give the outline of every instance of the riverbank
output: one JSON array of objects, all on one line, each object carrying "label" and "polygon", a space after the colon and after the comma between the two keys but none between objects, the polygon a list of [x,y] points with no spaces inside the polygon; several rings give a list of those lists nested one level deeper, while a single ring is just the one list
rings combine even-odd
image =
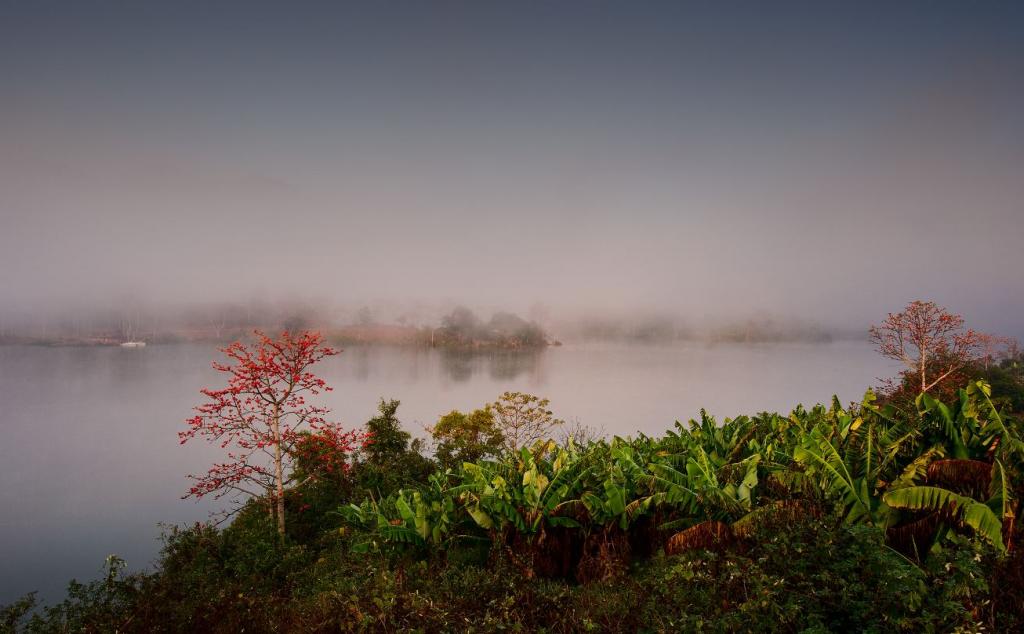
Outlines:
[{"label": "riverbank", "polygon": [[[102,631],[533,631],[569,632],[702,631],[1017,631],[1024,622],[1019,525],[1011,521],[1021,489],[1020,411],[993,407],[1006,393],[992,393],[984,382],[972,381],[958,398],[943,406],[926,399],[918,409],[894,410],[868,394],[859,405],[827,405],[718,420],[706,415],[655,435],[542,442],[514,452],[487,444],[485,458],[451,462],[424,454],[387,405],[371,422],[390,442],[365,446],[346,465],[286,491],[287,530],[282,538],[260,499],[254,499],[226,527],[198,524],[168,529],[161,555],[151,570],[127,574],[122,558],[109,556],[99,580],[70,586],[65,600],[40,608],[31,594],[2,609],[9,622],[31,632]],[[1002,503],[984,502],[990,491],[1002,489]],[[448,430],[446,441],[466,439]],[[500,430],[516,422],[497,419]],[[339,457],[320,453],[331,465]]]}]

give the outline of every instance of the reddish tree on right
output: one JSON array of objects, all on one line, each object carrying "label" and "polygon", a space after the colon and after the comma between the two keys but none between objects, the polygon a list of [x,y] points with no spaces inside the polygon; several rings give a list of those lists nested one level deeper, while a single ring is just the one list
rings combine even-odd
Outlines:
[{"label": "reddish tree on right", "polygon": [[1019,352],[1017,342],[1014,338],[1003,336],[984,333],[979,333],[978,338],[979,362],[987,369],[992,365],[997,363],[1002,359],[1018,357]]},{"label": "reddish tree on right", "polygon": [[892,313],[879,325],[870,327],[870,340],[878,346],[879,352],[885,356],[902,362],[919,382],[919,393],[925,393],[976,359],[984,338],[982,334],[964,327],[964,319],[959,315],[950,312],[932,302],[913,301],[900,313]]}]

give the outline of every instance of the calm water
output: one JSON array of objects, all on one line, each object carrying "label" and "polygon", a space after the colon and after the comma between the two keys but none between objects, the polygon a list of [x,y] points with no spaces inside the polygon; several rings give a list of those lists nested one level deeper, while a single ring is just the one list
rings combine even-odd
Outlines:
[{"label": "calm water", "polygon": [[[46,599],[58,598],[68,578],[95,578],[106,555],[117,552],[135,569],[152,563],[158,549],[159,523],[179,523],[205,519],[216,504],[179,500],[187,486],[186,473],[203,471],[219,453],[197,442],[179,447],[176,436],[203,386],[220,384],[209,364],[217,353],[212,346],[176,345],[140,349],[0,347],[0,566],[0,604],[35,589]],[[337,419],[356,427],[373,414],[379,397],[401,399],[401,420],[416,434],[447,410],[479,407],[507,389],[548,396],[557,415],[617,434],[660,433],[677,420],[696,416],[701,407],[720,417],[826,401],[834,392],[844,401],[859,399],[865,387],[894,372],[866,343],[638,346],[634,345],[569,345],[536,353],[469,355],[417,349],[355,348],[324,362],[320,371],[336,389],[327,397]]]}]

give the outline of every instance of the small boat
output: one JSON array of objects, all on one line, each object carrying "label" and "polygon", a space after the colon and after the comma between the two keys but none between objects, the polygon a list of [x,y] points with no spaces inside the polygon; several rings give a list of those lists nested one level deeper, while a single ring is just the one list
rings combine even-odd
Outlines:
[{"label": "small boat", "polygon": [[143,341],[125,341],[120,344],[121,347],[130,348],[134,348],[145,347],[146,343]]}]

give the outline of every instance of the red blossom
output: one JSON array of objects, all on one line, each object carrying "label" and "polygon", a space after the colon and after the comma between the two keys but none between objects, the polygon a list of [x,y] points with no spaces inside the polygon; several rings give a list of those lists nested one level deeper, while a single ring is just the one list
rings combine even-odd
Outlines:
[{"label": "red blossom", "polygon": [[306,480],[344,468],[344,456],[366,441],[361,433],[343,430],[338,424],[326,420],[330,410],[307,400],[330,390],[323,379],[308,370],[313,364],[340,352],[324,344],[319,333],[305,332],[295,335],[285,331],[275,340],[256,330],[253,345],[236,342],[220,350],[228,357],[226,363],[214,362],[213,368],[227,375],[227,386],[220,389],[201,389],[208,401],[194,408],[196,414],[186,420],[187,429],[179,433],[180,444],[197,437],[234,449],[228,453],[230,462],[214,465],[204,476],[191,476],[195,482],[185,497],[222,496],[230,493],[251,496],[266,496],[277,502],[279,528],[283,533],[283,490],[294,482],[293,463],[311,448],[319,448],[318,454],[332,456],[331,460],[306,462],[317,466],[313,473],[303,473]]}]

